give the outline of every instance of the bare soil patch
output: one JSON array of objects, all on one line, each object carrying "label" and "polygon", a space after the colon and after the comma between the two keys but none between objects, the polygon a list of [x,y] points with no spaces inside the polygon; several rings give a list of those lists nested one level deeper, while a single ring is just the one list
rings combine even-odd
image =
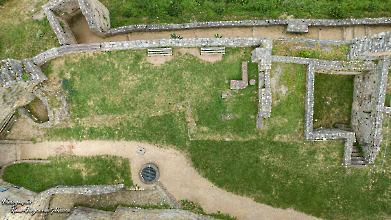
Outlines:
[{"label": "bare soil patch", "polygon": [[172,56],[151,56],[146,58],[147,61],[155,66],[160,66],[167,62],[172,60],[173,59],[175,58]]},{"label": "bare soil patch", "polygon": [[189,54],[194,56],[206,62],[212,63],[217,62],[222,60],[223,56],[222,54],[205,55],[201,55],[199,49],[197,48],[179,48],[177,51],[181,54]]}]

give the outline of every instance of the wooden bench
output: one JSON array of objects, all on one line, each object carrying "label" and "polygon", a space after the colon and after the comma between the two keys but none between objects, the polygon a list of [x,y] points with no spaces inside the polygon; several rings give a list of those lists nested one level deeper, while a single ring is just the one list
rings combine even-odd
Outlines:
[{"label": "wooden bench", "polygon": [[201,55],[214,54],[225,54],[225,47],[202,47],[201,50]]},{"label": "wooden bench", "polygon": [[148,56],[172,56],[172,48],[151,48],[149,49],[148,50]]}]

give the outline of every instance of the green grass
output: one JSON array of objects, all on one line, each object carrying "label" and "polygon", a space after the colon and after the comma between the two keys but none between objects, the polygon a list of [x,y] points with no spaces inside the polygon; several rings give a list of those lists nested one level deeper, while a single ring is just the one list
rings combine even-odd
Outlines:
[{"label": "green grass", "polygon": [[206,213],[203,209],[200,204],[187,200],[180,200],[181,207],[182,209],[190,211],[197,214],[209,216],[215,218],[213,219],[228,220],[235,220],[238,218],[234,217],[230,216],[230,215],[219,212],[215,213]]},{"label": "green grass", "polygon": [[26,0],[9,0],[2,6],[0,5],[0,60],[8,58],[18,59],[22,59],[31,57],[50,48],[59,46],[54,33],[51,29],[46,17],[41,20],[32,20],[31,17],[34,14],[31,9],[34,9],[36,14],[40,10],[42,5],[45,1],[41,0],[34,4],[30,1]]},{"label": "green grass", "polygon": [[113,156],[104,156],[82,157],[69,156],[67,157],[55,157],[49,158],[50,163],[46,164],[38,163],[23,163],[10,165],[6,168],[2,177],[7,182],[24,187],[35,192],[40,192],[59,185],[73,186],[86,185],[98,185],[123,183],[127,186],[131,186],[132,182],[130,176],[130,171],[129,160]]},{"label": "green grass", "polygon": [[[370,169],[349,170],[342,167],[343,141],[312,142],[303,141],[306,68],[302,65],[273,63],[271,72],[273,99],[273,108],[271,117],[265,121],[265,129],[255,130],[255,118],[257,111],[257,89],[254,85],[231,95],[227,100],[221,100],[221,92],[229,89],[229,79],[240,79],[241,74],[240,67],[242,61],[250,59],[250,49],[246,49],[228,49],[222,61],[211,64],[203,62],[194,57],[187,55],[176,56],[173,60],[158,67],[147,64],[145,52],[119,52],[90,54],[66,57],[52,62],[46,72],[50,75],[57,75],[64,79],[63,88],[67,91],[72,115],[70,123],[71,127],[60,127],[48,131],[48,139],[113,139],[138,140],[175,146],[188,154],[197,170],[219,187],[235,193],[253,198],[258,202],[282,208],[292,208],[319,217],[329,219],[385,219],[391,215],[389,191],[391,187],[390,154],[384,156],[385,165]],[[336,123],[343,123],[345,119],[349,120],[352,86],[351,78],[328,76],[316,74],[315,114],[325,118],[325,122]],[[328,97],[332,97],[331,107],[337,109],[330,114],[324,104]],[[256,77],[256,67],[252,63],[249,68],[250,79]],[[230,120],[222,120],[222,115],[231,114],[234,118]],[[194,129],[189,125],[188,120],[194,120],[196,125]],[[341,119],[333,121],[329,118],[334,115]],[[389,132],[389,128],[383,129]]]},{"label": "green grass", "polygon": [[318,127],[331,128],[338,123],[343,124],[350,125],[350,121],[352,108],[353,96],[354,76],[347,76],[333,75],[321,74],[317,73],[315,76],[314,108],[314,127],[317,128]]},{"label": "green grass", "polygon": [[[246,138],[257,136],[259,132],[252,126],[256,112],[256,86],[251,87],[242,93],[234,94],[228,101],[222,101],[220,92],[228,88],[227,80],[241,77],[241,61],[250,58],[250,49],[227,49],[234,56],[225,58],[220,62],[212,64],[205,63],[196,58],[189,55],[185,55],[161,67],[155,67],[145,62],[145,55],[141,52],[133,52],[100,53],[95,56],[83,55],[74,59],[65,57],[65,65],[55,68],[56,74],[63,75],[66,71],[70,77],[63,80],[62,85],[68,94],[72,116],[73,129],[65,128],[51,129],[48,134],[54,137],[78,139],[123,139],[130,140],[135,139],[153,141],[158,139],[167,144],[185,145],[188,136],[186,118],[187,109],[191,109],[191,115],[198,123],[198,127],[189,135],[198,139],[204,139],[211,135],[219,139],[229,136],[240,136]],[[221,117],[226,114],[233,114],[234,118],[223,123]],[[251,78],[256,76],[256,65],[250,64]],[[96,126],[90,121],[96,121],[96,117],[100,119],[101,123]],[[54,71],[54,67],[49,65],[48,74]],[[69,66],[75,67],[69,70]]]},{"label": "green grass", "polygon": [[347,60],[347,55],[349,51],[349,45],[333,45],[323,46],[317,43],[312,43],[308,42],[304,43],[300,42],[295,42],[273,41],[273,55],[284,56],[291,56],[298,57],[311,58],[329,60]]},{"label": "green grass", "polygon": [[388,94],[386,94],[385,106],[391,107],[391,94],[386,93]]},{"label": "green grass", "polygon": [[106,5],[110,12],[111,16],[112,25],[116,27],[121,26],[138,23],[177,23],[193,21],[237,20],[242,19],[260,19],[275,18],[291,16],[298,18],[327,18],[374,17],[391,16],[391,0],[343,0],[339,1],[321,0],[316,1],[308,0],[240,0],[151,0],[147,1],[139,0],[133,0],[129,1],[121,0],[102,0],[101,2]]}]

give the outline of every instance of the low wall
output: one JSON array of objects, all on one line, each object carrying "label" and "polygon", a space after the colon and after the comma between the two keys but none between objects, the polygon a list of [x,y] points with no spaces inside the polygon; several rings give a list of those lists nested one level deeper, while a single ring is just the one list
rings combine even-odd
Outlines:
[{"label": "low wall", "polygon": [[44,52],[32,58],[32,60],[36,65],[40,66],[49,61],[56,58],[69,54],[86,52],[109,51],[121,50],[142,49],[161,47],[216,47],[220,46],[229,47],[257,47],[267,42],[270,41],[262,38],[192,38],[190,39],[170,39],[148,40],[127,41],[109,42],[86,44],[69,45],[51,49]]},{"label": "low wall", "polygon": [[[333,19],[281,19],[259,20],[224,21],[204,22],[198,22],[178,24],[144,24],[132,25],[110,29],[106,34],[109,35],[114,35],[134,32],[149,31],[156,31],[179,30],[187,29],[208,28],[236,27],[246,27],[269,26],[292,26],[303,25],[307,28],[307,32],[309,26],[319,26],[330,27],[341,26],[364,25],[378,25],[391,24],[391,18],[365,18],[363,19],[339,19],[341,20]],[[297,32],[306,32],[304,27],[303,31],[298,30]]]}]

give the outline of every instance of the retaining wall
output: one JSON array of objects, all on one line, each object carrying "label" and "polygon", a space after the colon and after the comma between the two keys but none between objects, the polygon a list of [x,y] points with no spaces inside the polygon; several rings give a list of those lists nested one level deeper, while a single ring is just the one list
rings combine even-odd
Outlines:
[{"label": "retaining wall", "polygon": [[228,47],[256,47],[268,42],[269,40],[261,38],[191,38],[189,39],[171,39],[149,40],[125,41],[85,44],[69,45],[51,49],[44,52],[32,58],[32,62],[39,66],[53,59],[69,54],[87,52],[107,51],[139,49],[143,49],[161,47],[217,47],[221,46]]},{"label": "retaining wall", "polygon": [[146,24],[130,25],[111,29],[105,34],[109,35],[113,35],[124,34],[133,32],[150,31],[184,30],[185,29],[210,28],[237,27],[247,27],[270,26],[285,26],[289,27],[301,25],[307,28],[303,28],[297,29],[291,27],[292,31],[287,30],[287,32],[293,32],[295,33],[300,32],[304,33],[308,31],[308,27],[313,26],[335,27],[340,26],[365,25],[384,25],[391,24],[391,18],[366,18],[362,19],[342,19],[338,20],[332,19],[280,19],[258,20],[225,21],[201,22],[197,22],[178,24]]}]

